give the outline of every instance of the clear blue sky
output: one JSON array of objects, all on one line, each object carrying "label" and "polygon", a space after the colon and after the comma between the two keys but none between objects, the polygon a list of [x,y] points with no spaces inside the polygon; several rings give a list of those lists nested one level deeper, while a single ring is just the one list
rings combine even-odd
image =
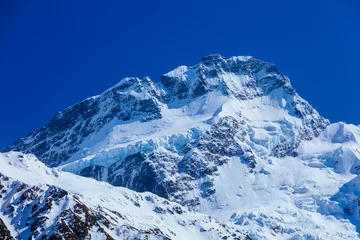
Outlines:
[{"label": "clear blue sky", "polygon": [[360,84],[359,74],[360,38],[360,5],[358,0],[288,1],[252,1],[248,0],[220,1],[186,1],[49,1],[45,0],[21,1],[1,0],[0,5],[0,77],[1,83],[0,106],[0,148],[32,130],[46,124],[54,113],[85,98],[99,93],[118,82],[122,78],[128,76],[150,77],[156,79],[162,74],[180,65],[195,65],[201,57],[213,53],[219,53],[227,57],[235,55],[250,55],[276,64],[282,72],[289,76],[295,89],[324,116],[333,121],[345,121],[351,123],[360,124],[359,98]]}]

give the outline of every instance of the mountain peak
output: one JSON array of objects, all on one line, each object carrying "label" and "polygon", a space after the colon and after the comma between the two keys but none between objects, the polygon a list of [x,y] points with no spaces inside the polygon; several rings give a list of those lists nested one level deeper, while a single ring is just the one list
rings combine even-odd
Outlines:
[{"label": "mountain peak", "polygon": [[201,62],[193,66],[180,66],[173,70],[165,74],[161,78],[161,82],[170,92],[175,98],[184,99],[198,97],[210,91],[219,90],[226,94],[232,94],[237,97],[243,99],[250,99],[267,94],[275,89],[282,88],[289,93],[295,94],[288,78],[280,72],[274,64],[268,63],[254,58],[250,56],[239,56],[226,59],[218,54],[213,54],[202,58]]},{"label": "mountain peak", "polygon": [[[223,105],[227,102],[237,101],[237,106],[243,105],[247,101],[259,99],[256,104],[272,105],[303,121],[303,126],[296,123],[296,135],[303,135],[310,139],[318,134],[328,123],[307,102],[297,95],[290,83],[289,79],[278,70],[275,65],[247,56],[239,56],[226,59],[217,53],[202,58],[201,62],[193,66],[181,66],[161,76],[160,81],[154,81],[147,77],[143,78],[131,77],[125,78],[115,85],[96,97],[89,98],[56,114],[48,126],[39,129],[5,149],[4,151],[14,150],[34,153],[49,166],[57,166],[65,162],[72,161],[87,155],[87,151],[80,150],[87,145],[84,141],[96,144],[102,137],[96,135],[106,136],[119,126],[138,121],[142,123],[156,121],[165,121],[165,124],[172,124],[173,120],[171,114],[180,114],[168,112],[175,111],[192,112],[192,114],[211,113],[214,118],[221,109],[226,109]],[[289,153],[295,150],[295,145],[285,151]],[[215,98],[204,102],[200,99],[212,98],[218,96]],[[231,114],[235,111],[240,112],[239,107],[235,108]],[[120,142],[117,138],[108,142]],[[190,104],[186,109],[182,109],[183,105]],[[196,102],[195,108],[190,102]],[[193,108],[198,110],[191,110],[187,108]],[[129,140],[135,136],[129,136]],[[210,119],[211,115],[205,118]],[[127,139],[121,142],[126,143]]]},{"label": "mountain peak", "polygon": [[201,60],[202,63],[206,65],[210,65],[210,64],[219,62],[224,61],[226,61],[226,59],[222,56],[219,54],[210,54],[210,55],[202,57]]},{"label": "mountain peak", "polygon": [[226,62],[230,62],[239,61],[243,62],[248,61],[251,59],[255,59],[251,56],[234,56],[229,58],[225,58],[225,57],[219,54],[211,54],[201,58],[201,63],[203,63],[205,65],[210,65],[215,63]]}]

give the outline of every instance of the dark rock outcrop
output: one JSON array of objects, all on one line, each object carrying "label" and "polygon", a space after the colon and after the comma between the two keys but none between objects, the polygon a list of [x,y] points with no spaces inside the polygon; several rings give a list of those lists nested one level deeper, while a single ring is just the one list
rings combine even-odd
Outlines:
[{"label": "dark rock outcrop", "polygon": [[11,232],[10,232],[5,224],[1,218],[0,219],[0,240],[11,240],[15,239],[11,236]]}]

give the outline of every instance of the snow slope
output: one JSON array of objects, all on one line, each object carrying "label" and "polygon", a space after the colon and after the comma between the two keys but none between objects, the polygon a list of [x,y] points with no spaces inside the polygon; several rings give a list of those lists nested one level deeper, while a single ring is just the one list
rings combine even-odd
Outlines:
[{"label": "snow slope", "polygon": [[90,179],[63,172],[58,169],[47,167],[32,155],[27,155],[17,152],[11,152],[0,155],[0,186],[1,192],[0,199],[1,219],[5,222],[13,237],[18,237],[22,239],[73,239],[121,239],[219,239],[225,237],[235,239],[242,239],[246,236],[238,230],[221,223],[206,215],[188,211],[178,205],[150,193],[136,193],[128,189],[117,187]]}]

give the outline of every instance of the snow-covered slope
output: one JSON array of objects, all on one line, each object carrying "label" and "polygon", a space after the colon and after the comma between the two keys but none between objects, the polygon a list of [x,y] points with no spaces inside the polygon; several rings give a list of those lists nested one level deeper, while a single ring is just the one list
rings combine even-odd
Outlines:
[{"label": "snow-covered slope", "polygon": [[342,207],[333,196],[344,184],[354,178],[360,169],[359,155],[360,131],[358,126],[341,123],[330,124],[307,102],[298,95],[291,85],[289,79],[278,70],[275,65],[250,57],[234,57],[226,59],[219,55],[211,55],[203,58],[199,64],[192,66],[181,66],[154,81],[149,78],[126,78],[100,95],[87,99],[56,114],[48,126],[38,129],[8,147],[4,151],[16,150],[35,154],[47,166],[55,166],[65,172],[70,172],[141,192],[147,191],[202,213],[208,214],[219,220],[229,222],[255,239],[357,239],[356,223],[350,222]]},{"label": "snow-covered slope", "polygon": [[[1,220],[0,231],[4,225],[12,236],[21,239],[219,239],[224,238],[245,239],[246,235],[240,233],[240,231],[219,222],[208,216],[186,210],[182,207],[150,193],[136,193],[130,190],[113,186],[87,178],[81,177],[52,168],[47,167],[32,155],[26,155],[16,152],[0,154],[0,216]],[[0,239],[4,239],[5,235],[1,235]]]}]

